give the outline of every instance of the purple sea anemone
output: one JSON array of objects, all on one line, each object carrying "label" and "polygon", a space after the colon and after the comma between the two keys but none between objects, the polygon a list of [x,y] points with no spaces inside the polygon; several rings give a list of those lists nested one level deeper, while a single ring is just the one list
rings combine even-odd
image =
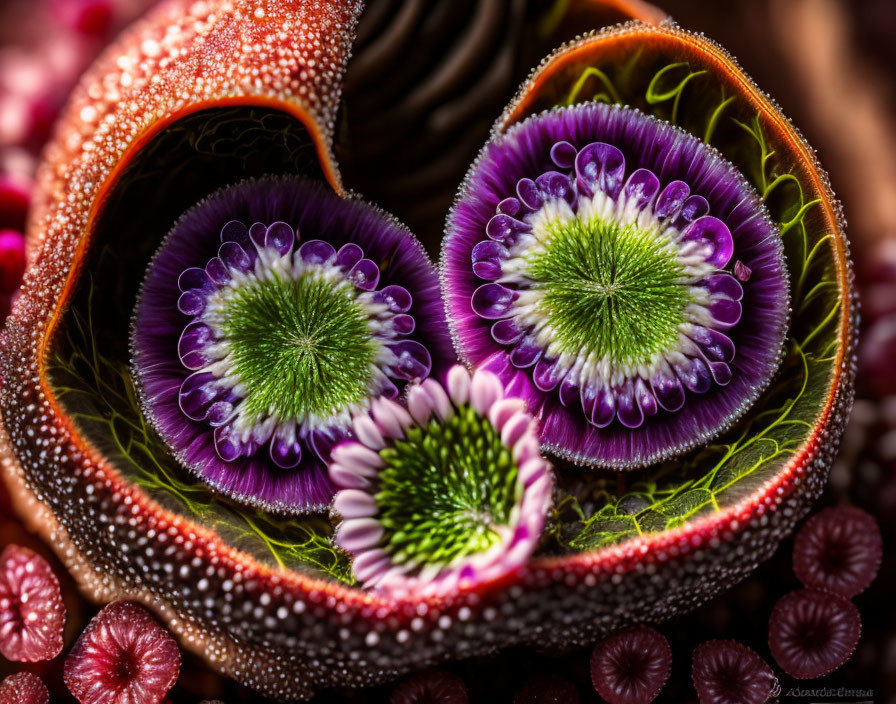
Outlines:
[{"label": "purple sea anemone", "polygon": [[774,673],[766,662],[752,649],[736,641],[730,640],[711,640],[700,644],[694,652],[692,666],[692,678],[701,704],[765,704],[773,698],[778,687]]},{"label": "purple sea anemone", "polygon": [[793,562],[796,575],[805,586],[831,592],[847,598],[853,597],[866,589],[875,578],[882,559],[883,548],[880,530],[875,519],[865,511],[853,506],[842,506],[825,509],[809,519],[800,530],[794,544]]},{"label": "purple sea anemone", "polygon": [[340,489],[332,506],[343,519],[335,534],[335,543],[353,555],[354,576],[367,587],[391,593],[425,595],[442,594],[502,577],[521,566],[531,554],[540,537],[552,491],[552,475],[548,463],[540,456],[534,421],[520,399],[505,398],[499,379],[489,371],[477,371],[472,378],[463,366],[453,366],[447,376],[447,390],[431,378],[408,389],[407,410],[386,398],[373,401],[370,414],[357,416],[353,424],[357,440],[341,444],[333,449],[330,477]]},{"label": "purple sea anemone", "polygon": [[663,688],[671,672],[672,651],[665,637],[654,629],[643,625],[623,630],[605,639],[595,647],[591,659],[591,679],[596,690],[603,699],[611,704],[648,704],[655,699]]},{"label": "purple sea anemone", "polygon": [[462,358],[496,373],[509,393],[524,398],[541,422],[544,449],[581,463],[626,469],[666,459],[705,442],[725,429],[754,402],[778,367],[787,326],[789,296],[780,235],[754,191],[732,165],[694,137],[632,109],[596,104],[549,110],[517,124],[488,144],[468,176],[449,219],[442,257],[443,286],[449,323]]},{"label": "purple sea anemone", "polygon": [[769,646],[775,660],[784,671],[795,678],[808,679],[820,677],[833,671],[842,665],[850,658],[856,647],[861,633],[861,622],[858,610],[852,602],[840,596],[811,589],[802,589],[786,595],[779,599],[772,611],[769,623]]},{"label": "purple sea anemone", "polygon": [[320,185],[292,178],[266,178],[223,189],[186,213],[171,230],[151,264],[136,308],[133,327],[133,363],[146,411],[162,437],[187,466],[226,495],[276,511],[299,512],[324,509],[334,493],[325,468],[330,448],[348,435],[351,415],[366,410],[372,398],[394,398],[406,382],[427,377],[435,364],[443,366],[453,357],[444,327],[436,273],[418,241],[392,218],[359,201],[340,198]]}]

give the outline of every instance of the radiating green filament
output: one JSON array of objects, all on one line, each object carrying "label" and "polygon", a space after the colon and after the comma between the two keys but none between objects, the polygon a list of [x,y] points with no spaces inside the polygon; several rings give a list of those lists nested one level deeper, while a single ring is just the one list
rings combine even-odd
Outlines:
[{"label": "radiating green filament", "polygon": [[379,452],[386,465],[379,475],[380,485],[376,498],[380,511],[378,518],[385,529],[385,549],[396,563],[418,566],[451,564],[458,559],[484,551],[502,540],[501,527],[509,523],[513,507],[520,498],[521,489],[517,481],[517,468],[509,448],[502,443],[499,435],[488,419],[481,416],[469,405],[465,405],[452,417],[443,422],[431,421],[424,427],[415,426],[408,430],[406,439]]},{"label": "radiating green filament", "polygon": [[241,413],[260,420],[271,415],[281,419],[301,420],[310,415],[327,416],[363,399],[368,392],[371,370],[378,349],[369,332],[367,313],[356,301],[352,284],[325,278],[322,273],[309,270],[292,280],[276,273],[237,289],[222,307],[221,334],[230,345],[233,368],[247,391]]},{"label": "radiating green filament", "polygon": [[593,218],[586,220],[576,218],[548,223],[544,246],[526,255],[525,275],[531,282],[530,288],[541,292],[537,307],[553,329],[561,352],[576,358],[607,359],[611,365],[646,363],[657,353],[671,348],[677,341],[685,310],[691,298],[674,248],[661,233]]}]

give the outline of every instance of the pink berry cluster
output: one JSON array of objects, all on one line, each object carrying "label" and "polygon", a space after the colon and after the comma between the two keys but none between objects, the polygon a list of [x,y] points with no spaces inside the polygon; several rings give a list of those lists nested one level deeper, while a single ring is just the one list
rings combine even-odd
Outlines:
[{"label": "pink berry cluster", "polygon": [[[145,609],[133,602],[121,601],[106,606],[90,622],[69,650],[64,663],[63,680],[71,694],[82,704],[159,704],[178,678],[181,660],[179,648],[170,633]],[[0,555],[0,655],[13,662],[32,663],[53,660],[64,650],[65,608],[58,579],[45,559],[29,549],[9,544]],[[40,676],[24,670],[9,676],[0,685],[0,704],[49,704],[49,693]]]},{"label": "pink berry cluster", "polygon": [[782,597],[773,608],[769,624],[769,647],[778,665],[788,674],[798,679],[815,678],[828,674],[845,663],[855,650],[861,631],[860,613],[850,599],[865,590],[877,575],[883,555],[882,537],[876,520],[866,512],[854,506],[839,506],[825,509],[811,517],[800,530],[794,543],[793,568],[803,587]]},{"label": "pink berry cluster", "polygon": [[[865,590],[875,578],[882,559],[882,538],[875,518],[853,506],[839,506],[822,510],[807,521],[795,539],[793,558],[794,572],[804,587],[781,597],[773,608],[769,623],[769,647],[776,664],[788,675],[797,679],[818,678],[835,670],[849,660],[858,642],[861,628],[859,612],[850,599]],[[634,626],[613,634],[596,645],[590,657],[591,683],[601,699],[609,704],[648,704],[657,698],[671,675],[673,654],[666,637],[648,626]],[[714,639],[703,642],[693,652],[691,676],[700,704],[764,704],[775,700],[781,689],[772,667],[755,650],[733,639]],[[392,692],[390,704],[466,704],[469,696],[462,678],[442,670],[415,674],[399,683]],[[556,673],[538,673],[526,678],[514,697],[514,704],[534,704],[542,701],[575,704],[580,701],[576,684]]]}]

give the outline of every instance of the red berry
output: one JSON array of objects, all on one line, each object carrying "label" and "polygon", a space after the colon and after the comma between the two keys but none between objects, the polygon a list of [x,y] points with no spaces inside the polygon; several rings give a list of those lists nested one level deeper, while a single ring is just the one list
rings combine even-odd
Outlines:
[{"label": "red berry", "polygon": [[889,281],[880,283],[872,283],[865,286],[861,292],[863,319],[873,323],[877,318],[896,312],[896,282]]},{"label": "red berry", "polygon": [[107,34],[111,27],[115,14],[115,8],[112,0],[55,0],[52,4],[58,18],[63,25],[80,34],[88,36],[101,37]]},{"label": "red berry", "polygon": [[12,230],[0,230],[0,294],[10,294],[16,290],[21,283],[26,264],[25,239],[20,233]]},{"label": "red berry", "polygon": [[0,293],[0,327],[2,327],[3,320],[8,316],[12,308],[13,302],[13,295],[5,294]]},{"label": "red berry", "polygon": [[9,676],[0,683],[0,704],[49,704],[49,693],[43,681],[35,674],[28,672],[20,672]]},{"label": "red berry", "polygon": [[93,618],[72,648],[64,664],[63,680],[70,691],[82,704],[156,704],[163,699],[178,677],[181,661],[179,649],[171,634],[156,621],[150,613],[136,603],[125,601],[108,605]]},{"label": "red berry", "polygon": [[896,313],[891,313],[877,318],[867,330],[860,344],[859,355],[859,365],[869,393],[878,398],[890,395],[896,394],[896,369],[892,363],[896,352]]},{"label": "red berry", "polygon": [[896,282],[896,240],[891,236],[886,236],[875,242],[865,253],[861,262],[863,271],[862,280],[871,282],[890,283]]},{"label": "red berry", "polygon": [[58,580],[45,560],[31,550],[15,545],[8,545],[0,556],[0,653],[10,660],[21,662],[34,662],[52,659],[61,652],[63,645],[63,633],[65,621],[65,610]]},{"label": "red berry", "polygon": [[773,656],[780,667],[791,676],[801,679],[820,677],[833,671],[845,663],[853,653],[860,637],[861,623],[858,609],[848,600],[836,595],[811,589],[802,589],[786,595],[777,602],[772,612],[769,625],[769,646]]},{"label": "red berry", "polygon": [[864,591],[875,578],[882,560],[883,548],[881,534],[875,518],[855,506],[840,506],[826,509],[811,517],[800,530],[795,540],[793,560],[796,575],[805,586],[830,592],[849,598]]},{"label": "red berry", "polygon": [[25,228],[27,215],[30,204],[30,193],[28,188],[18,180],[5,174],[0,176],[0,230],[9,228],[21,231]]},{"label": "red berry", "polygon": [[411,675],[398,684],[390,696],[390,704],[467,704],[468,700],[466,687],[460,678],[450,673],[439,671],[427,671]]},{"label": "red berry", "polygon": [[699,645],[694,653],[692,665],[692,679],[701,704],[766,704],[778,691],[777,681],[769,665],[752,649],[736,641],[730,640],[710,640]]},{"label": "red berry", "polygon": [[672,654],[667,640],[657,631],[644,625],[621,631],[609,637],[597,645],[591,657],[591,676],[593,685],[600,696],[611,704],[646,704],[656,698],[665,685],[671,670]]},{"label": "red berry", "polygon": [[47,91],[46,93],[32,97],[28,106],[27,123],[27,131],[23,141],[25,145],[37,154],[51,135],[64,103],[63,96],[56,91]]}]

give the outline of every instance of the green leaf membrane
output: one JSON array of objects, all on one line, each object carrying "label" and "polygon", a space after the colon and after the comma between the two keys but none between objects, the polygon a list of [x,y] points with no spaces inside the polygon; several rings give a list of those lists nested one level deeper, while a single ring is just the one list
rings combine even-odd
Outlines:
[{"label": "green leaf membrane", "polygon": [[631,106],[676,125],[704,140],[737,166],[761,196],[782,233],[790,277],[794,316],[780,369],[769,390],[734,428],[710,445],[677,460],[623,476],[564,468],[559,469],[561,497],[555,507],[547,552],[564,553],[598,549],[642,534],[669,529],[722,509],[753,493],[762,483],[774,476],[807,439],[827,398],[835,363],[840,305],[832,247],[834,234],[823,229],[819,200],[806,196],[812,191],[783,153],[771,142],[761,120],[745,99],[732,94],[710,73],[686,62],[673,62],[642,51],[623,62],[589,65],[568,74],[546,89],[538,108],[597,100]]},{"label": "green leaf membrane", "polygon": [[[90,278],[87,283],[90,292],[86,316],[79,310],[70,311],[70,324],[50,363],[51,378],[56,392],[81,430],[97,444],[105,457],[126,477],[166,508],[194,519],[218,532],[226,542],[272,566],[295,569],[353,584],[349,559],[331,543],[332,527],[327,517],[313,516],[285,518],[229,501],[179,466],[163,441],[143,417],[136,389],[127,364],[107,359],[97,348],[92,312],[98,295]],[[101,256],[111,259],[115,256],[107,251]]]},{"label": "green leaf membrane", "polygon": [[128,332],[134,302],[148,262],[172,223],[188,208],[217,189],[250,176],[265,174],[302,174],[312,178],[322,178],[313,147],[304,128],[290,116],[274,111],[247,106],[202,111],[170,125],[133,159],[111,193],[97,221],[92,239],[96,242],[85,258],[85,270],[62,317],[47,356],[48,382],[81,435],[119,472],[162,506],[220,534],[222,540],[274,568],[287,568],[352,585],[350,559],[330,542],[333,528],[326,516],[282,517],[225,499],[180,465],[143,415],[131,375]]}]

